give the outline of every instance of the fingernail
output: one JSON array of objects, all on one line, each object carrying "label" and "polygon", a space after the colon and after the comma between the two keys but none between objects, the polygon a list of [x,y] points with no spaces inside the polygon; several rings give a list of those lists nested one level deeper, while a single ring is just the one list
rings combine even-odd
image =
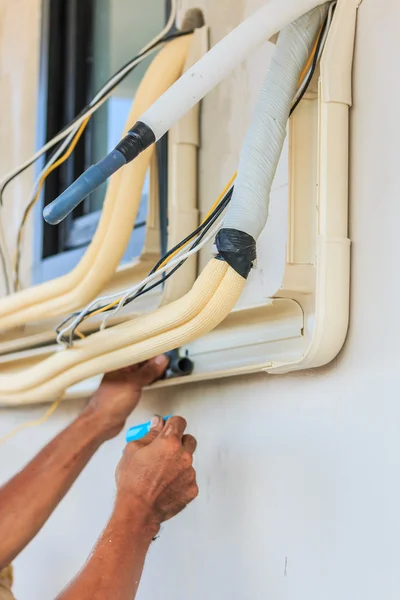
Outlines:
[{"label": "fingernail", "polygon": [[150,429],[152,429],[156,427],[160,424],[161,417],[158,415],[154,415],[151,420],[151,425]]},{"label": "fingernail", "polygon": [[154,363],[158,366],[163,366],[168,362],[168,358],[164,355],[160,355],[154,358]]}]

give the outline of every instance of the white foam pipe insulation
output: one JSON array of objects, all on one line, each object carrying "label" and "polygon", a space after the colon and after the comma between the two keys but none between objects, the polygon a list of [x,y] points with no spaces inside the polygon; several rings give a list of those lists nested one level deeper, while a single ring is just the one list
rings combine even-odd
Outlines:
[{"label": "white foam pipe insulation", "polygon": [[254,260],[256,240],[267,219],[269,194],[286,133],[286,125],[301,71],[310,53],[327,11],[327,5],[316,7],[281,32],[256,111],[248,132],[240,159],[238,179],[239,184],[235,199],[227,215],[224,228],[217,236],[218,257],[212,259],[201,274],[190,292],[180,299],[151,313],[97,333],[67,349],[57,353],[19,374],[0,376],[0,400],[7,404],[36,403],[54,399],[70,386],[84,379],[138,362],[183,345],[216,327],[229,313],[239,298]]}]

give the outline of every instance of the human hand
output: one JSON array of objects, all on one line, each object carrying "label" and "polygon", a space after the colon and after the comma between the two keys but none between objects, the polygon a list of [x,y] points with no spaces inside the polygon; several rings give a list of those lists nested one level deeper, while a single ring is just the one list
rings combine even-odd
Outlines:
[{"label": "human hand", "polygon": [[198,494],[195,471],[193,467],[193,456],[197,443],[193,436],[184,434],[186,427],[186,421],[181,417],[172,417],[166,422],[160,417],[153,417],[151,430],[144,438],[126,445],[123,457],[118,466],[116,474],[117,490],[117,504],[131,505],[133,510],[142,510],[148,516],[157,530],[161,523],[173,517],[184,509]]},{"label": "human hand", "polygon": [[141,397],[143,387],[159,379],[165,371],[168,365],[168,359],[164,354],[148,361],[112,372],[105,375],[99,388],[90,401],[86,410],[97,422],[105,439],[109,439],[117,435],[123,428],[128,417],[137,405]]}]

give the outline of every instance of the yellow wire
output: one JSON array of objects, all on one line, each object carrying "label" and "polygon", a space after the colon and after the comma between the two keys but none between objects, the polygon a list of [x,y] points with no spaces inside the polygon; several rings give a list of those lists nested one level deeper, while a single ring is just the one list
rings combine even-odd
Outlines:
[{"label": "yellow wire", "polygon": [[42,425],[52,416],[58,407],[62,400],[62,397],[60,397],[50,406],[46,412],[41,418],[22,424],[4,436],[0,438],[0,446],[3,445],[20,432],[28,428]]},{"label": "yellow wire", "polygon": [[69,147],[62,157],[61,157],[43,173],[39,181],[38,188],[34,197],[25,210],[19,229],[17,239],[17,250],[14,269],[15,269],[15,287],[17,290],[20,286],[19,276],[20,250],[23,230],[27,219],[33,207],[39,198],[45,181],[48,176],[52,172],[62,164],[70,157],[83,133],[91,117],[91,115],[82,122]]},{"label": "yellow wire", "polygon": [[[225,195],[232,185],[237,176],[237,172],[235,172],[221,193],[208,212],[202,222],[201,224],[202,226],[221,201]],[[187,246],[190,242],[192,238],[183,245],[176,250],[163,261],[159,266],[157,270],[161,269],[164,266],[183,248]]]},{"label": "yellow wire", "polygon": [[301,87],[300,86],[303,81],[304,77],[308,74],[309,68],[310,68],[316,52],[321,34],[324,26],[324,24],[323,24],[320,30],[310,55],[300,75],[298,82],[298,87]]},{"label": "yellow wire", "polygon": [[49,167],[47,171],[43,174],[40,180],[36,196],[39,196],[43,185],[45,180],[51,172],[52,172],[62,164],[70,157],[83,133],[91,117],[91,114],[83,121],[80,127],[72,141],[68,149],[63,156],[58,159],[54,164]]},{"label": "yellow wire", "polygon": [[[232,185],[237,175],[236,171],[208,212],[202,222],[201,224],[202,226],[221,201],[225,195]],[[190,242],[194,235],[185,243],[185,244],[181,246],[170,255],[161,263],[157,269],[158,271],[165,265],[183,248],[187,246]],[[97,310],[90,314],[91,318],[96,315],[102,313],[119,304],[121,297],[111,303]],[[74,334],[78,335],[81,339],[85,339],[85,336],[80,332],[77,329]]]}]

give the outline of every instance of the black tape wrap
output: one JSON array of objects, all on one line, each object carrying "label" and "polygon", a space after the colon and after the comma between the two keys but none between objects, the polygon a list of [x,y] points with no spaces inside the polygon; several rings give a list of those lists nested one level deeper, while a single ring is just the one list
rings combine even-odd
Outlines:
[{"label": "black tape wrap", "polygon": [[121,152],[126,159],[127,163],[131,161],[155,142],[156,140],[154,133],[149,126],[142,122],[138,121],[128,132],[115,149]]},{"label": "black tape wrap", "polygon": [[217,259],[226,261],[239,275],[246,279],[250,272],[256,259],[256,242],[253,237],[246,233],[235,229],[221,229],[216,236],[216,244],[218,251]]}]

